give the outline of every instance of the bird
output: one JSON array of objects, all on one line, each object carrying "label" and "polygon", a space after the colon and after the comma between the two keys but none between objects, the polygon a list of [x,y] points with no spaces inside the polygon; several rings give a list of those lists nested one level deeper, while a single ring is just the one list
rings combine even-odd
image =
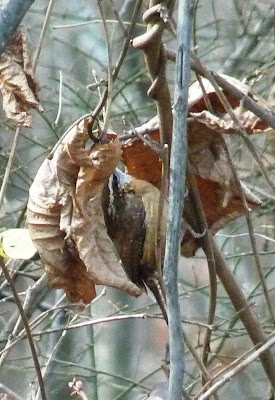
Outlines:
[{"label": "bird", "polygon": [[[154,186],[148,182],[134,177],[116,168],[103,189],[101,203],[108,234],[112,241],[117,251],[122,263],[122,265],[130,280],[140,288],[146,291],[146,287],[149,288],[155,297],[159,305],[165,320],[168,323],[165,301],[165,291],[162,276],[162,267],[164,255],[168,208],[168,202],[164,197],[163,202],[163,210],[159,228],[158,225],[159,206],[161,195],[160,191]],[[156,250],[159,242],[161,258],[159,263]]]}]

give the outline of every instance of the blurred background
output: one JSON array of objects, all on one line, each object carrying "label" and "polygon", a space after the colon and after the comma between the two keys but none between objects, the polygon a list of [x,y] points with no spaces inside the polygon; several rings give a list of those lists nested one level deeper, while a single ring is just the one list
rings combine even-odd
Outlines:
[{"label": "blurred background", "polygon": [[[145,294],[136,300],[114,289],[99,287],[97,299],[80,314],[76,305],[69,304],[61,290],[51,290],[42,282],[29,307],[29,319],[40,322],[34,331],[40,333],[34,336],[50,400],[69,399],[72,390],[67,384],[75,378],[83,382],[84,389],[89,399],[137,400],[145,398],[155,384],[166,382],[169,357],[167,352],[168,332],[163,319],[139,318],[105,323],[64,331],[63,327],[72,323],[84,322],[94,318],[136,313],[161,314],[152,297]],[[25,226],[25,213],[29,187],[40,165],[60,136],[78,118],[94,109],[99,100],[97,91],[86,89],[96,79],[107,79],[108,58],[104,31],[96,1],[79,0],[75,1],[60,0],[54,2],[35,76],[41,88],[40,99],[45,109],[44,113],[32,112],[33,128],[21,130],[9,184],[0,214],[0,230]],[[207,67],[245,81],[258,94],[275,106],[274,80],[275,64],[274,3],[270,0],[228,0],[195,0],[193,44],[197,55]],[[19,316],[9,288],[2,275],[0,285],[0,350],[6,349],[7,343],[13,343],[9,350],[0,353],[0,391],[11,393],[15,399],[33,399],[32,392],[38,387],[27,340],[14,340],[23,327],[15,326]],[[256,164],[238,136],[230,139],[231,152],[240,176],[251,190],[264,201],[262,208],[253,214],[253,221],[264,274],[273,302],[275,283],[275,246],[275,201],[270,189],[263,180]],[[156,114],[155,103],[146,96],[150,83],[141,51],[130,49],[114,85],[110,126],[119,134],[130,127],[141,125]],[[252,253],[246,222],[241,218],[217,234],[217,239],[239,283],[267,334],[273,331]],[[180,297],[184,330],[200,353],[207,318],[209,293],[208,271],[203,253],[199,251],[194,258],[180,260]],[[211,345],[209,371],[214,372],[227,365],[252,346],[244,328],[236,316],[234,308],[219,284],[217,311]],[[255,362],[237,376],[219,392],[221,399],[267,399],[270,387],[260,364]],[[112,46],[112,62],[114,66],[123,45],[124,33],[116,17],[116,10],[124,23],[130,22],[135,4],[134,0],[117,1],[103,2]],[[8,264],[23,303],[27,301],[29,290],[43,273],[39,260],[23,261],[9,260]],[[49,1],[36,0],[24,19],[33,52],[37,46]],[[0,120],[0,178],[3,178],[15,130],[12,123],[1,113]],[[274,176],[275,135],[271,132],[265,135],[253,135],[252,139],[270,174]],[[200,387],[200,372],[190,353],[186,350],[185,389],[193,396]],[[169,32],[165,32],[164,41],[167,47],[176,48],[175,37]],[[143,33],[142,14],[149,3],[145,0],[134,35]],[[174,65],[168,62],[167,73],[173,97]],[[62,99],[60,118],[56,124],[60,95]],[[48,329],[56,329],[55,333],[44,333]]]}]

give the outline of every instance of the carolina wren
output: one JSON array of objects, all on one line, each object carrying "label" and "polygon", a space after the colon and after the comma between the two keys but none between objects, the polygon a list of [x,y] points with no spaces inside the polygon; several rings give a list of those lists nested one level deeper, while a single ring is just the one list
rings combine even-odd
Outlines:
[{"label": "carolina wren", "polygon": [[[156,248],[158,229],[158,212],[160,195],[160,191],[151,184],[145,181],[137,179],[123,172],[116,168],[109,180],[103,191],[102,200],[102,206],[108,233],[117,250],[124,268],[131,281],[141,288],[145,289],[146,285],[153,293],[160,307],[164,317],[167,323],[167,317],[161,271],[157,264]],[[163,214],[159,228],[159,241],[161,248],[162,259],[164,254],[165,239],[167,220],[167,202],[164,198],[164,205]]]}]

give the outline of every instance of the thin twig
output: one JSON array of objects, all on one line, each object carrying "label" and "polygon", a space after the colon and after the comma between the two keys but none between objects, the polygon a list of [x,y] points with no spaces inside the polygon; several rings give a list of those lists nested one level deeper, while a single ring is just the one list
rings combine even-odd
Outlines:
[{"label": "thin twig", "polygon": [[[183,332],[183,337],[187,347],[188,347],[188,349],[192,355],[203,377],[205,382],[205,387],[209,386],[211,380],[211,376],[207,370],[205,365],[201,360],[199,356],[193,346],[190,340],[189,339],[188,335]],[[215,395],[213,396],[217,399],[219,398]]]},{"label": "thin twig", "polygon": [[227,74],[231,74],[235,72],[237,67],[240,63],[240,60],[246,60],[249,55],[261,41],[260,38],[267,37],[268,32],[274,27],[275,22],[275,18],[274,7],[272,6],[270,10],[268,10],[267,14],[262,18],[260,22],[255,28],[253,33],[245,36],[231,56],[228,59],[225,63],[223,67],[223,72]]},{"label": "thin twig", "polygon": [[262,269],[258,250],[255,236],[253,224],[251,219],[249,207],[246,198],[240,181],[235,167],[231,158],[229,150],[225,141],[223,137],[221,136],[223,144],[223,147],[226,153],[228,163],[232,172],[236,186],[237,186],[242,203],[244,208],[244,212],[248,229],[250,241],[257,270],[261,283],[268,310],[269,311],[273,326],[275,327],[275,315],[272,303]]},{"label": "thin twig", "polygon": [[[212,244],[216,265],[217,274],[233,305],[237,311],[243,310],[239,315],[254,345],[265,342],[266,338],[264,333],[253,311],[248,306],[247,300],[238,285],[233,274],[231,272],[227,265],[223,255],[215,243],[214,239],[212,239]],[[275,364],[273,356],[270,350],[268,348],[266,351],[260,354],[260,359],[263,367],[273,389],[275,392]]]},{"label": "thin twig", "polygon": [[[126,394],[134,388],[137,387],[144,390],[149,391],[149,387],[142,384],[142,382],[146,380],[154,374],[158,372],[163,368],[159,367],[142,378],[137,382],[125,376],[120,375],[97,369],[94,368],[89,366],[89,367],[82,364],[81,369],[88,371],[91,373],[95,373],[99,375],[103,375],[110,378],[114,378],[120,380],[124,383],[129,383],[130,385],[116,397],[112,400],[120,400]],[[58,359],[54,359],[55,362],[63,366],[64,367],[72,367],[75,369],[76,367],[80,367],[80,365],[74,362],[70,362],[63,360]]]},{"label": "thin twig", "polygon": [[[208,230],[208,226],[200,196],[195,177],[192,171],[191,163],[188,160],[187,165],[187,177],[190,187],[190,195],[195,206],[198,217],[200,231],[206,233],[202,236],[201,240],[204,244],[204,248],[207,259],[208,265],[210,288],[210,292],[209,307],[207,324],[211,327],[214,323],[214,319],[216,310],[217,298],[217,288],[216,267],[213,252],[212,246],[211,235]],[[207,362],[210,349],[210,344],[212,332],[212,328],[207,328],[204,339],[203,347],[202,360],[205,366]]]},{"label": "thin twig", "polygon": [[[143,0],[137,0],[134,9],[131,20],[131,23],[128,29],[127,36],[124,40],[123,46],[115,66],[113,69],[112,74],[112,78],[113,82],[115,81],[128,51],[131,39],[131,35],[132,35],[135,27],[137,16],[141,6]],[[108,93],[108,88],[105,88],[104,92],[102,93],[102,97],[97,105],[91,114],[92,119],[94,120],[98,115],[101,111],[104,106],[107,99]]]},{"label": "thin twig", "polygon": [[45,36],[49,21],[52,10],[54,4],[54,0],[50,0],[48,5],[45,18],[43,24],[39,39],[38,44],[35,51],[32,65],[34,73],[35,73],[38,61],[41,51]]},{"label": "thin twig", "polygon": [[[49,313],[51,313],[58,309],[59,309],[58,304],[64,300],[65,296],[65,294],[51,309],[46,311],[43,313],[38,315],[34,320],[29,322],[30,329],[34,329],[46,319]],[[16,332],[16,337],[12,339],[14,340],[8,345],[6,344],[5,348],[0,351],[0,356],[1,356],[7,352],[13,347],[21,340],[26,337],[25,336],[25,331],[24,329],[17,333]],[[24,311],[27,317],[28,317],[28,302],[25,302],[25,307]],[[29,299],[33,300],[33,296],[29,296],[28,300]],[[66,306],[62,306],[63,309]]]},{"label": "thin twig", "polygon": [[[49,367],[56,354],[62,343],[65,336],[66,336],[67,332],[66,330],[63,330],[58,340],[57,340],[51,353],[47,360],[45,367],[44,366],[42,375],[43,379],[47,380],[47,376]],[[78,318],[78,314],[75,314],[73,318],[71,319],[70,323],[72,323]],[[40,394],[40,390],[38,390],[36,395],[35,400],[39,400]]]},{"label": "thin twig", "polygon": [[56,118],[54,122],[54,126],[57,126],[60,118],[62,107],[62,93],[63,77],[61,69],[59,72],[60,83],[59,84],[59,96],[58,109]]},{"label": "thin twig", "polygon": [[83,327],[92,326],[99,324],[111,322],[122,321],[132,319],[163,319],[163,317],[159,315],[154,315],[143,313],[139,314],[126,314],[115,316],[103,318],[100,318],[80,323],[59,328],[46,329],[41,331],[32,333],[33,337],[52,333],[59,332],[65,330],[79,329]]},{"label": "thin twig", "polygon": [[[84,22],[72,24],[60,25],[54,25],[50,27],[53,29],[59,29],[76,28],[93,24],[102,24],[102,19],[92,19],[92,20]],[[121,25],[119,21],[117,20],[106,19],[105,22],[108,24],[119,24]],[[144,28],[146,25],[142,23],[136,23],[136,26]],[[132,23],[129,21],[123,21],[123,25],[129,26]]]},{"label": "thin twig", "polygon": [[10,285],[14,298],[22,319],[26,333],[30,348],[37,376],[38,382],[40,388],[42,400],[47,400],[45,389],[40,366],[33,339],[31,330],[30,329],[28,321],[20,301],[17,291],[11,278],[10,277],[9,272],[1,256],[0,258],[0,265],[4,274],[6,279]]},{"label": "thin twig", "polygon": [[13,139],[12,147],[10,153],[9,158],[5,172],[5,173],[1,187],[0,192],[0,209],[2,208],[3,202],[6,192],[7,187],[9,180],[11,172],[11,169],[18,141],[20,133],[20,128],[18,127],[15,132],[14,141]]},{"label": "thin twig", "polygon": [[[124,40],[123,46],[115,66],[112,72],[112,76],[113,82],[115,81],[128,51],[132,34],[134,30],[137,16],[143,0],[137,0],[134,9],[132,16],[131,23],[128,29],[128,36]],[[62,141],[67,135],[72,128],[84,119],[91,117],[94,121],[98,115],[101,111],[105,104],[108,94],[108,88],[105,88],[102,94],[102,96],[99,102],[95,108],[91,113],[86,114],[82,116],[71,125],[60,138],[55,145],[48,156],[48,159],[52,159],[53,156],[57,148]]]},{"label": "thin twig", "polygon": [[273,346],[275,345],[275,337],[273,337],[264,344],[257,350],[256,350],[249,356],[237,366],[226,374],[223,374],[222,378],[211,386],[211,388],[206,391],[203,395],[198,398],[198,400],[206,400],[214,393],[220,388],[226,384],[229,381],[236,375],[239,373],[250,364],[255,361],[258,357],[260,357],[268,350]]},{"label": "thin twig", "polygon": [[[234,95],[238,99],[242,102],[243,107],[248,110],[255,114],[258,118],[265,122],[271,127],[275,130],[275,115],[269,110],[264,108],[255,101],[251,96],[247,95],[233,85],[229,82],[223,77],[217,73],[211,70],[207,70],[201,63],[202,62],[198,63],[191,59],[191,69],[196,72],[208,79],[205,71],[208,71],[222,89]],[[167,58],[172,61],[176,61],[176,53],[172,50],[167,48],[165,49]]]},{"label": "thin twig", "polygon": [[112,100],[113,83],[112,68],[112,51],[109,30],[108,32],[108,27],[106,23],[105,18],[103,7],[101,0],[97,0],[97,4],[100,11],[102,21],[105,33],[105,37],[107,49],[108,61],[108,67],[107,69],[108,73],[107,96],[105,108],[104,119],[103,124],[102,131],[100,135],[100,139],[104,144],[106,141],[106,134],[108,126],[110,115]]}]

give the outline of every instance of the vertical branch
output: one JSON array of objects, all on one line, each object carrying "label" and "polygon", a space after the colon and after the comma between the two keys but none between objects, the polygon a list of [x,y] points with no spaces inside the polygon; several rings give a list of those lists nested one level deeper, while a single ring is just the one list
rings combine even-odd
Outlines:
[{"label": "vertical branch", "polygon": [[178,36],[177,61],[175,93],[174,121],[170,170],[171,176],[170,187],[169,220],[167,230],[167,235],[166,252],[164,266],[164,278],[167,288],[167,303],[170,339],[170,365],[169,400],[177,400],[181,398],[184,373],[184,345],[182,339],[182,333],[180,309],[178,293],[178,274],[177,270],[179,258],[179,249],[181,238],[181,225],[185,185],[185,179],[187,152],[187,119],[188,97],[188,88],[190,76],[190,52],[192,29],[192,16],[193,0],[179,0]]},{"label": "vertical branch", "polygon": [[162,2],[159,0],[150,0],[149,8],[145,13],[143,17],[144,22],[147,23],[147,32],[140,36],[133,39],[132,43],[132,47],[144,50],[145,59],[152,83],[148,91],[148,96],[152,98],[156,101],[159,120],[160,135],[161,143],[171,145],[171,133],[173,121],[172,108],[168,83],[165,75],[166,57],[164,47],[162,41],[162,34],[165,27],[169,22],[174,6],[175,0],[167,0]]},{"label": "vertical branch", "polygon": [[95,372],[90,377],[92,397],[93,400],[98,400],[98,382],[96,368],[95,346],[95,338],[94,329],[95,328],[91,327],[88,330],[88,334],[87,336],[89,337],[90,343],[91,348],[89,352],[90,358],[90,362],[91,368],[93,368]]}]

